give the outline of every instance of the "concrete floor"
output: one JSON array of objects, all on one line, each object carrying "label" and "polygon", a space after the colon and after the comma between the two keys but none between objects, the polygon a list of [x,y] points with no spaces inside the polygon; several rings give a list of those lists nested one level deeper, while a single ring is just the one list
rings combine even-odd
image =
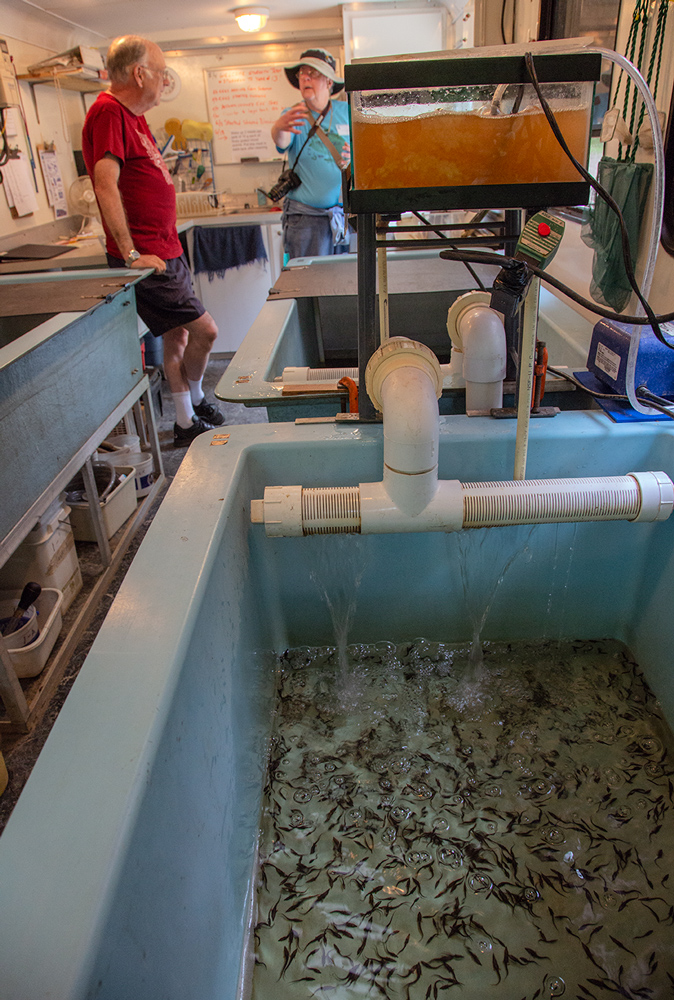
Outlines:
[{"label": "concrete floor", "polygon": [[[69,662],[62,680],[39,723],[26,736],[0,736],[0,745],[9,773],[9,784],[0,798],[0,835],[12,811],[95,638],[141,542],[165,495],[165,489],[152,505],[123,558],[120,566]],[[188,448],[173,447],[173,427],[175,413],[168,387],[163,381],[161,393],[163,413],[157,412],[156,416],[167,490],[175,476]],[[77,542],[77,551],[83,578],[82,590],[65,615],[61,636],[65,635],[79,613],[86,597],[102,570],[96,544]],[[219,402],[220,407],[225,415],[227,425],[267,421],[266,409]],[[207,399],[214,400],[213,391],[230,360],[213,358],[209,363],[204,379],[204,386]],[[23,681],[24,688],[31,683]]]}]

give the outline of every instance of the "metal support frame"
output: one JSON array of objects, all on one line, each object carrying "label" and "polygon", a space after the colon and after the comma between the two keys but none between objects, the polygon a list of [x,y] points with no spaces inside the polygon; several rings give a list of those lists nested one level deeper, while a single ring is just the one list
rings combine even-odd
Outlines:
[{"label": "metal support frame", "polygon": [[94,533],[104,567],[109,567],[111,560],[111,553],[107,534],[103,520],[97,487],[93,469],[92,457],[88,456],[82,469],[85,490]]},{"label": "metal support frame", "polygon": [[[374,422],[380,419],[367,393],[365,383],[365,370],[370,358],[379,345],[376,326],[377,304],[377,254],[380,249],[400,250],[410,248],[419,249],[419,241],[387,239],[386,235],[390,232],[388,224],[379,216],[369,213],[357,214],[358,336],[359,397],[359,410],[358,421],[363,422]],[[480,223],[466,224],[412,226],[396,227],[396,232],[406,232],[424,230],[438,233],[438,239],[423,240],[424,249],[461,245],[472,246],[486,243],[493,247],[495,243],[504,247],[507,253],[513,253],[519,238],[523,212],[518,209],[506,209],[504,223],[489,224],[490,228],[497,228],[502,231],[492,237],[467,237],[455,239],[450,236],[442,237],[441,231],[456,228],[462,229],[481,228]]]},{"label": "metal support frame", "polygon": [[365,383],[365,372],[369,359],[377,348],[376,313],[376,218],[374,214],[358,215],[357,224],[358,247],[357,256],[358,294],[358,350],[359,372],[359,421],[373,422],[377,420],[377,413],[367,393]]},{"label": "metal support frame", "polygon": [[110,564],[98,578],[93,589],[87,598],[77,618],[37,680],[37,687],[30,699],[26,698],[8,654],[0,649],[0,698],[5,706],[7,718],[0,721],[0,732],[25,733],[39,720],[50,701],[81,638],[92,619],[96,609],[105,595],[134,536],[145,519],[148,510],[165,485],[165,478],[162,472],[158,477],[126,526],[112,554]]},{"label": "metal support frame", "polygon": [[439,238],[424,239],[422,243],[415,239],[389,239],[377,240],[377,248],[384,247],[388,249],[429,249],[455,247],[483,247],[490,250],[496,245],[502,246],[505,242],[503,237],[496,235],[491,237]]},{"label": "metal support frame", "polygon": [[[96,431],[71,458],[50,485],[25,513],[0,544],[0,565],[4,564],[49,506],[84,464],[110,432],[121,420],[139,398],[147,399],[151,394],[149,390],[149,378],[144,376],[137,385],[115,408],[109,416]],[[161,461],[161,453],[155,456],[156,467],[159,472],[163,472]],[[150,409],[151,416],[154,423],[154,411]],[[151,408],[151,400],[147,405]]]},{"label": "metal support frame", "polygon": [[9,655],[4,646],[0,646],[0,698],[5,706],[10,722],[15,725],[23,726],[28,718],[29,710],[27,702]]}]

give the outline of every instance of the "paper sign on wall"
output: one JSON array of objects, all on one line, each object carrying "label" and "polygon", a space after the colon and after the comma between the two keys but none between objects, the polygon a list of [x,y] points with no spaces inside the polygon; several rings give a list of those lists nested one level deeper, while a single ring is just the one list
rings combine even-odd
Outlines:
[{"label": "paper sign on wall", "polygon": [[48,202],[54,209],[56,218],[66,217],[68,213],[68,209],[65,191],[56,152],[52,150],[39,149],[39,154]]},{"label": "paper sign on wall", "polygon": [[4,165],[2,169],[3,177],[3,185],[9,207],[14,208],[18,216],[24,216],[39,210],[26,153],[20,153],[18,157],[12,157]]},{"label": "paper sign on wall", "polygon": [[5,133],[8,138],[13,138],[19,135],[19,126],[18,109],[15,107],[7,107],[5,110],[4,125],[5,123]]}]

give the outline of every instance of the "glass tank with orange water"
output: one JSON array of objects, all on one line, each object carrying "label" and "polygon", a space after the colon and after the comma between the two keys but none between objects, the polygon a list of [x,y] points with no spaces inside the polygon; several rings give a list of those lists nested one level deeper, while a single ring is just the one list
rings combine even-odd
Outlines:
[{"label": "glass tank with orange water", "polygon": [[[351,95],[353,188],[363,190],[506,184],[568,183],[580,180],[578,173],[557,142],[533,87],[527,84],[487,85],[381,91],[358,91]],[[542,89],[572,154],[585,166],[587,161],[593,98],[592,82],[542,84]]]}]

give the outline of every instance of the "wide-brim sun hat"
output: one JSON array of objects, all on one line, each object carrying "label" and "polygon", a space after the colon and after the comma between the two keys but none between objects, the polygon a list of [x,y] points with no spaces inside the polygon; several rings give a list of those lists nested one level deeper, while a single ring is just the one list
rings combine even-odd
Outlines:
[{"label": "wide-brim sun hat", "polygon": [[315,69],[333,82],[332,93],[336,93],[343,89],[344,80],[336,74],[336,60],[327,50],[320,48],[306,50],[302,53],[298,62],[292,65],[284,67],[287,78],[294,88],[299,89],[298,73],[300,66],[307,65]]}]

